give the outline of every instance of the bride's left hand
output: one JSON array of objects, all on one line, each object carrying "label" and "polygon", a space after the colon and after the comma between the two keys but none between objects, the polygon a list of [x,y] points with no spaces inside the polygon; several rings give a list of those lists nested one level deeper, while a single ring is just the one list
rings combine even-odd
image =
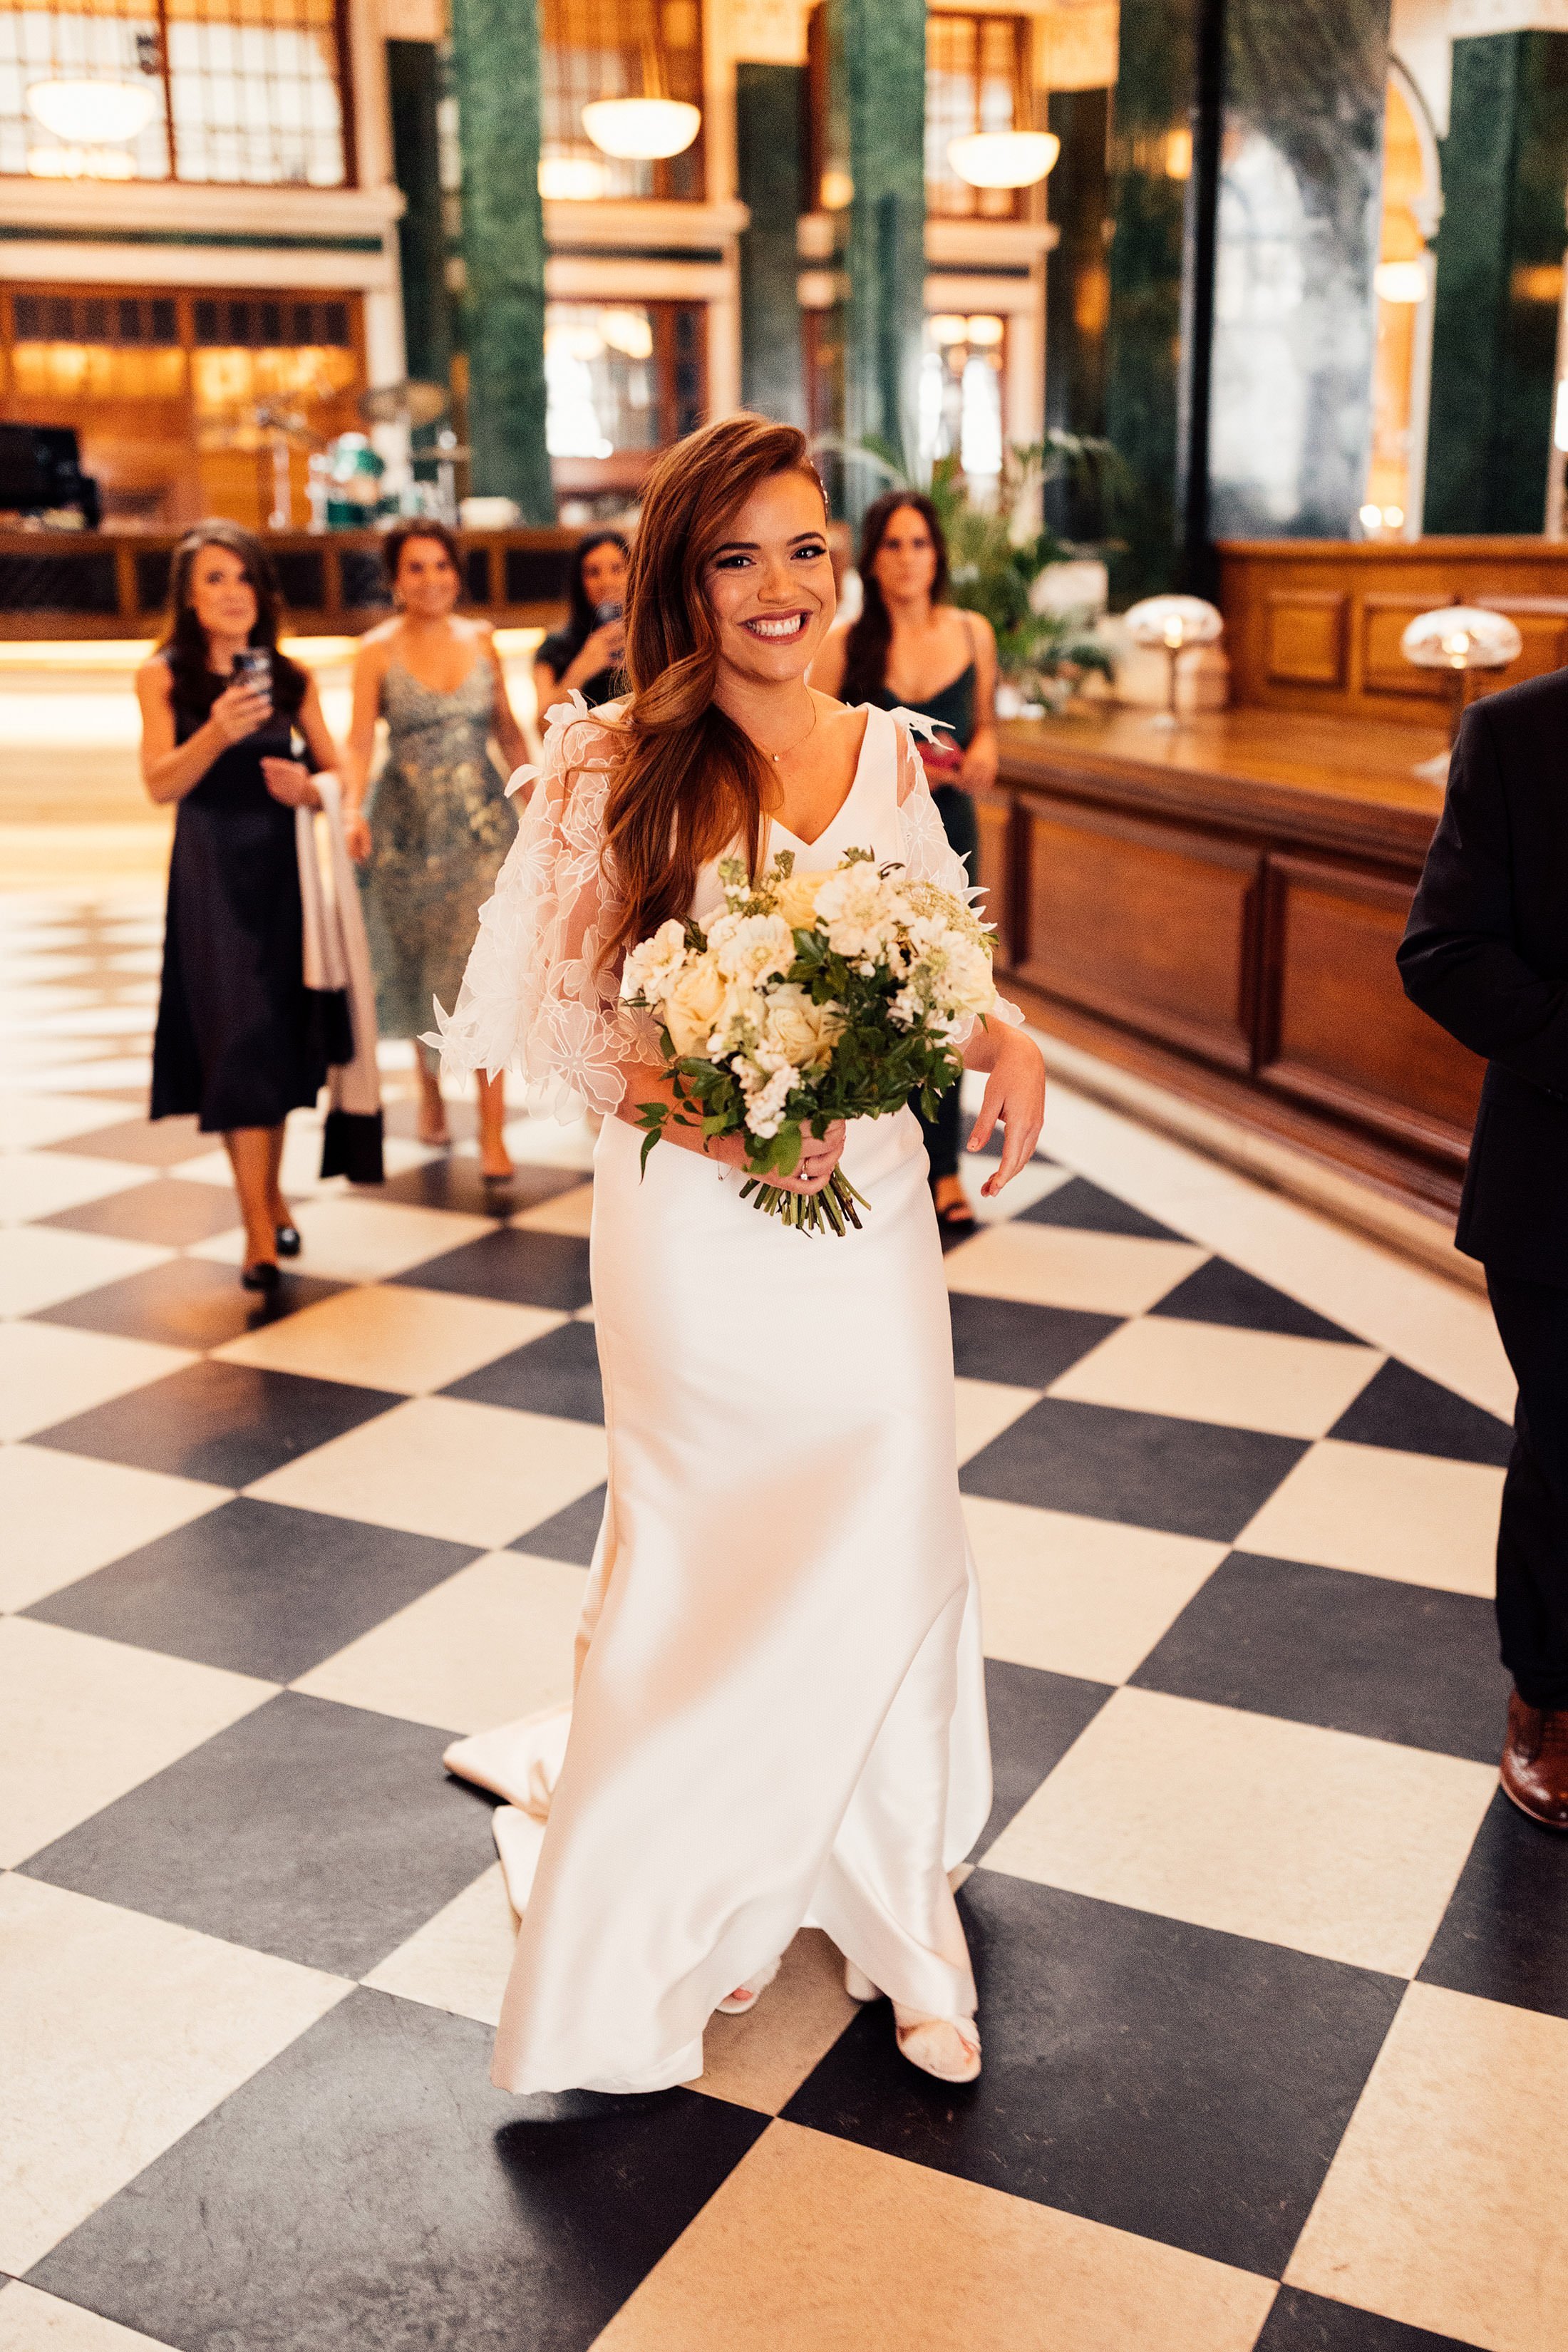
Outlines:
[{"label": "bride's left hand", "polygon": [[1005,1145],[999,1167],[980,1189],[984,1197],[994,1197],[1032,1158],[1041,1132],[1046,1088],[1045,1065],[1037,1046],[1018,1029],[1006,1028],[997,1034],[994,1063],[987,1076],[984,1100],[968,1141],[969,1151],[981,1151],[989,1140],[999,1118],[1005,1126]]}]

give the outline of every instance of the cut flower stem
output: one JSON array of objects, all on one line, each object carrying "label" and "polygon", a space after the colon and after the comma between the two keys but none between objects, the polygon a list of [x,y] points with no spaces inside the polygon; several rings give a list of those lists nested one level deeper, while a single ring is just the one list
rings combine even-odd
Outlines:
[{"label": "cut flower stem", "polygon": [[837,1167],[821,1191],[815,1194],[805,1194],[763,1182],[754,1176],[742,1188],[741,1199],[754,1198],[753,1204],[765,1214],[776,1216],[798,1231],[814,1233],[826,1231],[844,1236],[847,1225],[863,1230],[854,1204],[868,1208],[869,1204]]}]

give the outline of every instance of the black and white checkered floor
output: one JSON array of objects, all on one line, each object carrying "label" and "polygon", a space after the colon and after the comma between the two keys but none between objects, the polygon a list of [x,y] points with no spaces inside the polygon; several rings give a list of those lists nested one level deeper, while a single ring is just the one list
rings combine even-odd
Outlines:
[{"label": "black and white checkered floor", "polygon": [[982,1982],[985,2074],[956,2093],[898,2060],[884,2011],[853,2012],[822,1938],[804,1936],[753,2018],[714,2021],[701,2084],[647,2100],[510,2100],[488,2087],[488,2044],[513,1934],[480,1797],[440,1771],[447,1739],[561,1696],[605,1464],[587,1276],[587,1137],[527,1119],[511,1130],[522,1171],[509,1215],[487,1208],[471,1155],[424,1152],[403,1101],[384,1193],[312,1184],[312,1127],[297,1118],[289,1155],[306,1255],[265,1319],[235,1284],[237,1237],[223,1157],[185,1122],[148,1127],[140,1108],[158,929],[155,908],[0,901],[0,1024],[12,1062],[0,1171],[0,2352],[1431,2352],[1444,2344],[1542,2352],[1568,2338],[1568,1851],[1501,1802],[1494,1769],[1505,1690],[1487,1600],[1510,1397],[1483,1305],[1100,1108],[1058,1093],[1043,1156],[978,1237],[951,1254],[964,1496],[984,1580],[998,1798],[961,1899]]}]

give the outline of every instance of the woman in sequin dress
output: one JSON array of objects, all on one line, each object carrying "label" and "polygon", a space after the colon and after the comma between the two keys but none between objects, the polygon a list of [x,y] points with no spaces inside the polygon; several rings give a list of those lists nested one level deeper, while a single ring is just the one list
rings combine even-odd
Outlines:
[{"label": "woman in sequin dress", "polygon": [[[342,770],[349,848],[362,863],[362,895],[376,982],[381,1035],[416,1039],[431,1024],[433,998],[453,1003],[477,931],[479,908],[489,896],[516,828],[502,774],[490,753],[492,737],[509,772],[529,757],[488,623],[455,613],[461,580],[458,542],[444,526],[421,520],[389,532],[385,553],[397,613],[362,639],[354,667],[353,720]],[[504,1139],[504,1080],[479,1075],[481,1172],[500,1183],[513,1174]],[[422,1141],[441,1146],[450,1141],[437,1066],[425,1047],[416,1045]],[[366,791],[377,719],[385,718],[390,737],[386,760],[367,801]]]}]

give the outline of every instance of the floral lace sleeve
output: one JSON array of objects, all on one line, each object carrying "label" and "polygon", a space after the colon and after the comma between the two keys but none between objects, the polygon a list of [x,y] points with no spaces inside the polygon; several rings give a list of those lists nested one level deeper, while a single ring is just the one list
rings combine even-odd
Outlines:
[{"label": "floral lace sleeve", "polygon": [[439,1049],[445,1073],[513,1071],[541,1096],[552,1087],[555,1116],[565,1122],[589,1109],[611,1113],[623,1096],[626,1062],[650,1058],[647,1020],[618,1004],[618,975],[603,968],[602,942],[612,904],[602,859],[604,821],[615,739],[613,729],[590,717],[579,693],[546,715],[542,763],[516,772],[508,793],[533,784],[515,840],[498,877],[494,894],[479,912],[479,929],[454,1010],[435,1003],[436,1031],[423,1041]]},{"label": "floral lace sleeve", "polygon": [[[923,714],[900,709],[893,714],[899,724],[899,809],[907,874],[910,879],[932,883],[973,905],[975,913],[984,919],[984,891],[971,883],[964,863],[949,843],[913,738],[918,733],[933,735],[935,724]],[[1008,1025],[1023,1025],[1024,1013],[1009,1001],[997,997],[996,1016]],[[960,1045],[966,1042],[973,1025],[968,1023],[954,1039]]]}]

